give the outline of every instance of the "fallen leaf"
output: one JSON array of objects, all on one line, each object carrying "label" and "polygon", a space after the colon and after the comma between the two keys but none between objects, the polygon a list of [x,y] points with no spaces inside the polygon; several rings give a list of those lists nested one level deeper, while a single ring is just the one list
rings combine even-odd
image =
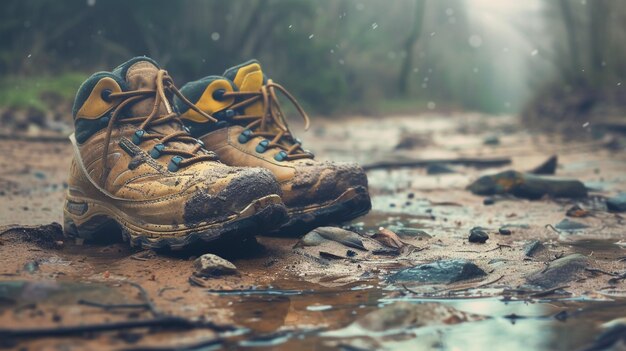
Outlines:
[{"label": "fallen leaf", "polygon": [[391,248],[400,249],[407,245],[399,238],[397,234],[390,230],[380,227],[378,232],[371,237],[383,245]]}]

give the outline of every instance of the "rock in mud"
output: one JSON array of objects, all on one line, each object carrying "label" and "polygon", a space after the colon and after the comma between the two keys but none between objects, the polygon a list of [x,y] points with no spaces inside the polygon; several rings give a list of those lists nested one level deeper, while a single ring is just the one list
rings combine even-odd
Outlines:
[{"label": "rock in mud", "polygon": [[312,232],[314,232],[325,239],[335,241],[349,247],[358,249],[363,251],[367,251],[359,235],[355,233],[341,228],[335,227],[320,227],[313,230]]},{"label": "rock in mud", "polygon": [[481,228],[479,227],[475,227],[470,230],[470,234],[468,240],[469,242],[474,243],[485,243],[489,238],[488,234]]},{"label": "rock in mud", "polygon": [[526,279],[529,283],[544,288],[553,288],[565,283],[572,281],[578,278],[578,274],[585,270],[588,264],[588,259],[586,256],[579,254],[571,254],[551,262],[547,268],[529,275]]},{"label": "rock in mud", "polygon": [[420,303],[396,302],[366,314],[354,323],[364,329],[376,332],[386,332],[392,330],[400,330],[410,328],[416,328],[434,325],[451,325],[471,321],[475,321],[485,319],[484,317],[463,312],[446,305],[438,303]]},{"label": "rock in mud", "polygon": [[560,222],[555,225],[555,228],[560,230],[567,231],[572,231],[581,230],[589,227],[588,225],[574,221],[573,221],[566,218]]},{"label": "rock in mud", "polygon": [[301,239],[296,245],[296,247],[311,246],[318,246],[322,244],[323,242],[327,240],[321,236],[316,232],[313,231],[308,233],[303,237]]},{"label": "rock in mud", "polygon": [[447,259],[425,264],[418,265],[413,267],[404,269],[392,275],[387,279],[391,282],[413,282],[439,284],[447,284],[465,280],[483,277],[487,275],[483,270],[473,263],[466,260],[458,259]]},{"label": "rock in mud", "polygon": [[507,228],[501,227],[498,231],[500,235],[511,235],[512,233],[512,231],[511,230]]},{"label": "rock in mud", "polygon": [[558,158],[557,154],[550,157],[550,158],[540,165],[536,167],[528,172],[529,173],[540,175],[554,175],[556,172],[556,170],[558,162]]},{"label": "rock in mud", "polygon": [[608,198],[606,203],[608,210],[615,212],[625,212],[626,210],[626,193],[620,193],[620,194],[614,197]]},{"label": "rock in mud", "polygon": [[429,176],[430,175],[449,174],[454,173],[456,172],[445,164],[440,164],[436,163],[438,164],[432,164],[428,166],[427,165],[426,172]]},{"label": "rock in mud", "polygon": [[210,254],[205,254],[197,258],[194,262],[194,268],[195,270],[194,275],[201,277],[206,277],[224,275],[228,275],[236,273],[237,269],[235,265],[228,261],[216,255]]},{"label": "rock in mud", "polygon": [[533,240],[524,245],[523,249],[524,253],[527,257],[532,257],[541,252],[547,249],[545,247],[539,240]]},{"label": "rock in mud", "polygon": [[583,183],[574,179],[567,179],[548,176],[543,176],[509,170],[507,171],[491,175],[482,176],[473,183],[469,185],[467,189],[477,195],[493,196],[499,194],[511,194],[519,198],[534,199],[538,199],[546,195],[558,198],[582,198],[587,196],[587,190]]}]

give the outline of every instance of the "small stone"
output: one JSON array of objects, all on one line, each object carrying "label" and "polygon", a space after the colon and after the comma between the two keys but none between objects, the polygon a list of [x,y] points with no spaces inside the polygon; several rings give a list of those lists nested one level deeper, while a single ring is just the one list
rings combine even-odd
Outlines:
[{"label": "small stone", "polygon": [[486,204],[486,206],[495,204],[495,199],[492,197],[486,197],[487,198],[484,198],[483,203],[485,206]]},{"label": "small stone", "polygon": [[468,240],[469,242],[474,243],[485,243],[489,238],[488,234],[481,228],[479,227],[475,227],[470,230],[470,234]]},{"label": "small stone", "polygon": [[422,264],[412,267],[404,269],[392,275],[387,279],[391,282],[414,282],[440,284],[447,284],[465,280],[483,277],[487,275],[484,271],[475,264],[469,261],[460,259],[449,259],[447,260],[442,260],[426,264]]},{"label": "small stone", "polygon": [[545,250],[545,246],[538,240],[533,240],[524,245],[523,250],[525,255],[529,257],[532,257],[537,253],[541,251]]},{"label": "small stone", "polygon": [[195,270],[194,275],[202,277],[225,275],[233,274],[237,272],[236,266],[230,262],[216,255],[210,254],[204,254],[194,261],[194,268]]},{"label": "small stone", "polygon": [[615,212],[625,212],[626,210],[626,193],[620,193],[620,194],[614,197],[608,198],[606,203],[607,205],[608,210]]},{"label": "small stone", "polygon": [[499,228],[499,233],[502,235],[511,235],[512,233],[513,232],[509,229],[502,227],[503,228]]},{"label": "small stone", "polygon": [[532,274],[526,278],[529,283],[544,288],[552,288],[574,280],[578,278],[578,274],[586,268],[588,264],[588,259],[586,256],[579,254],[571,254],[551,262],[548,267]]},{"label": "small stone", "polygon": [[351,250],[347,250],[346,255],[348,257],[354,257],[358,254],[355,251]]}]

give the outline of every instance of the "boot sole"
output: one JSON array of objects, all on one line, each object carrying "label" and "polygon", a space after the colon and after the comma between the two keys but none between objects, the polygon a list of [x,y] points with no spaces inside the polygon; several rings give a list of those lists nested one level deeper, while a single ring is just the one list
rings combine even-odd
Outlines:
[{"label": "boot sole", "polygon": [[221,222],[202,222],[192,225],[158,225],[139,222],[130,218],[120,211],[105,204],[91,199],[71,197],[67,195],[64,211],[64,232],[66,236],[91,240],[96,240],[98,235],[107,235],[102,231],[115,221],[121,229],[123,239],[129,242],[132,247],[138,247],[146,249],[185,250],[192,247],[196,250],[198,245],[205,246],[220,242],[242,241],[260,233],[275,229],[285,222],[288,218],[287,211],[279,195],[269,195],[255,200],[238,213]]},{"label": "boot sole", "polygon": [[282,226],[277,230],[269,233],[273,235],[287,235],[291,236],[303,234],[317,227],[327,225],[331,223],[340,223],[348,221],[361,216],[369,212],[371,208],[371,202],[369,194],[366,187],[358,186],[347,190],[336,199],[322,205],[310,206],[288,210],[289,217],[289,221]]}]

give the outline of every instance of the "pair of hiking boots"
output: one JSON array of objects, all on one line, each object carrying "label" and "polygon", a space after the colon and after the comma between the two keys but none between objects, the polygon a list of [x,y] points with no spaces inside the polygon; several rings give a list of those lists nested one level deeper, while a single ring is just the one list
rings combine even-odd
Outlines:
[{"label": "pair of hiking boots", "polygon": [[292,96],[282,87],[264,75],[258,62],[253,60],[229,69],[221,76],[208,76],[177,89],[168,73],[149,57],[135,57],[111,71],[95,73],[82,84],[78,91],[73,108],[75,131],[70,137],[74,150],[64,211],[64,231],[71,236],[92,239],[112,222],[116,222],[131,245],[156,249],[179,249],[270,232],[294,233],[331,222],[345,221],[366,213],[371,208],[366,175],[358,165],[315,161],[313,154],[303,149],[300,141],[292,135],[278,101],[279,92],[291,101],[308,125],[308,117]]}]

